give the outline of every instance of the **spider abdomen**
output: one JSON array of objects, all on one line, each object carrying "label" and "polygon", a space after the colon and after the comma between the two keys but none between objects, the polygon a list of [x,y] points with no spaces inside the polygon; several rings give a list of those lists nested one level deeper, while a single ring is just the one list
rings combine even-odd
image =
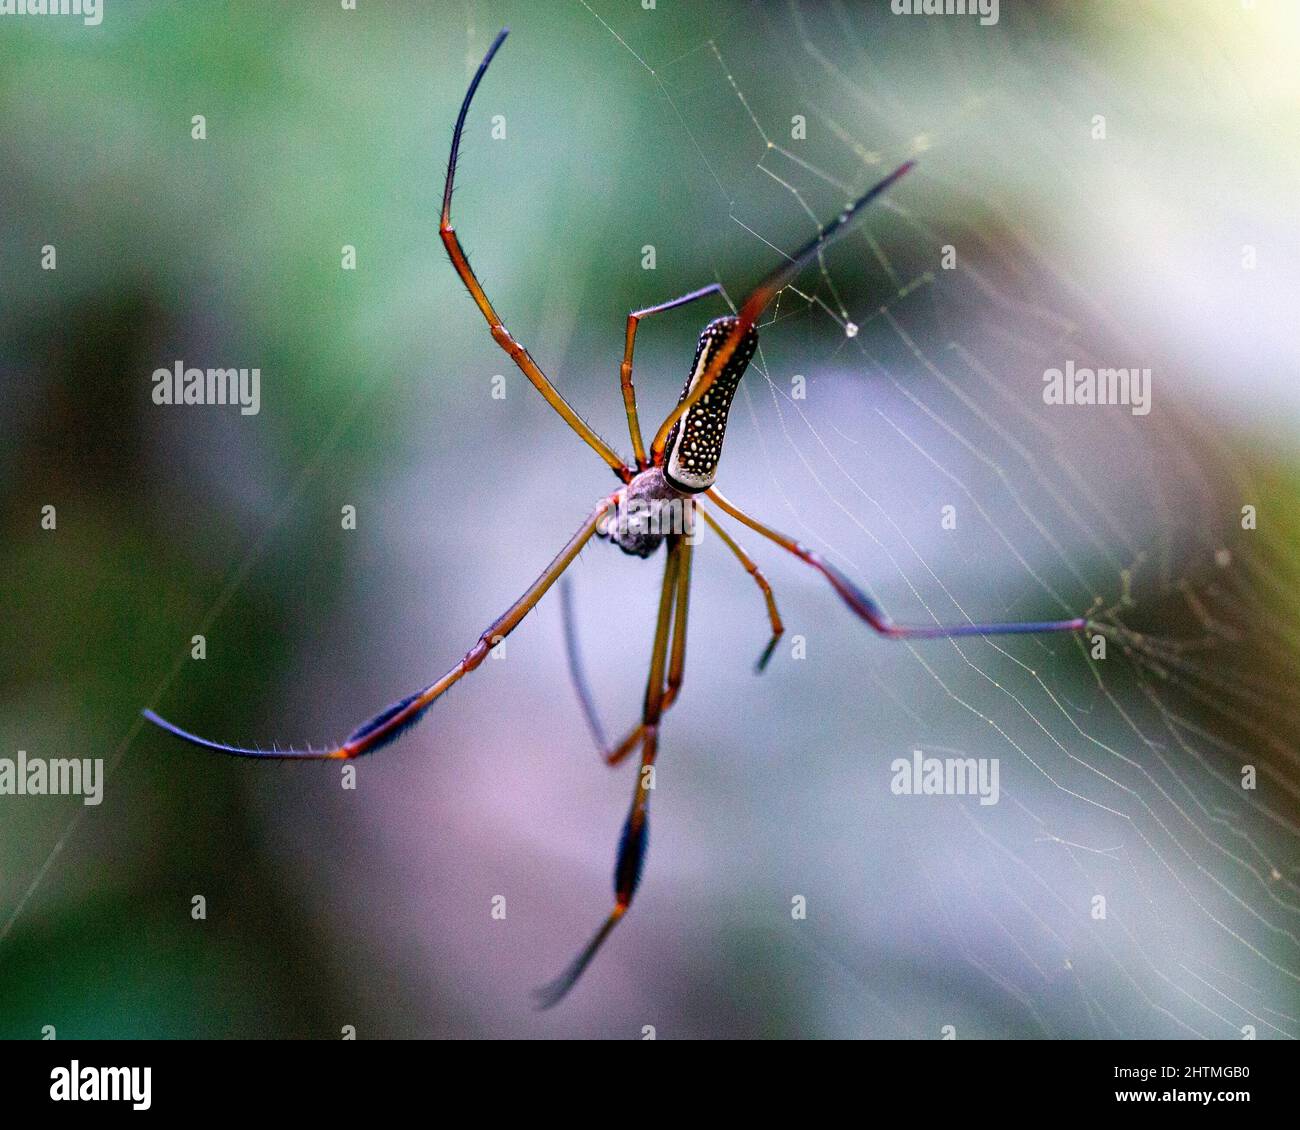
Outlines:
[{"label": "spider abdomen", "polygon": [[[688,495],[708,490],[715,482],[729,412],[734,395],[757,346],[757,331],[751,326],[737,345],[708,392],[683,416],[670,433],[666,444],[665,475],[670,485]],[[708,367],[710,360],[731,334],[738,320],[735,316],[723,316],[709,323],[701,334],[692,368],[678,403],[688,396]]]}]

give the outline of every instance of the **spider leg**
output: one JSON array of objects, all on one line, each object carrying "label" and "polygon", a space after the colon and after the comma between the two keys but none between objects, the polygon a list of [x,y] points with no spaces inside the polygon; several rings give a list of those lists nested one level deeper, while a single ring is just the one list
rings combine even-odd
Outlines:
[{"label": "spider leg", "polygon": [[605,749],[608,745],[606,734],[595,706],[595,702],[586,674],[579,647],[572,597],[572,585],[567,575],[559,581],[559,588],[564,637],[569,670],[581,707],[598,749]]},{"label": "spider leg", "polygon": [[[615,903],[612,910],[584,948],[561,975],[535,993],[539,1009],[551,1008],[566,996],[630,906],[638,886],[648,840],[648,804],[658,743],[658,730],[667,694],[665,679],[675,677],[679,686],[684,656],[687,595],[692,547],[684,539],[674,538],[666,565],[653,651],[643,710],[642,752],[631,804],[625,821],[616,858],[614,878]],[[667,659],[670,618],[673,622],[673,658]]]},{"label": "spider leg", "polygon": [[[594,696],[591,691],[579,648],[571,603],[570,585],[566,576],[560,583],[566,650],[570,674],[582,709],[602,760],[610,767],[618,766],[642,741],[644,725],[639,723],[615,746],[611,747],[595,706]],[[666,712],[675,698],[677,689],[670,676],[661,711]]]},{"label": "spider leg", "polygon": [[762,673],[769,661],[784,630],[771,586],[758,566],[738,542],[734,540],[708,511],[696,501],[696,509],[753,578],[763,595],[772,632],[772,636],[756,663],[755,673]]},{"label": "spider leg", "polygon": [[357,728],[339,745],[329,749],[293,748],[262,750],[228,745],[199,737],[167,721],[148,708],[142,712],[145,718],[174,735],[201,747],[238,756],[269,759],[350,759],[375,750],[394,740],[417,722],[428,708],[449,688],[481,664],[495,644],[513,631],[572,562],[596,530],[605,512],[614,505],[616,496],[610,496],[601,502],[582,526],[521,598],[488,628],[460,662],[435,682],[395,702]]},{"label": "spider leg", "polygon": [[689,393],[669,414],[654,437],[650,454],[653,465],[662,465],[667,438],[674,426],[708,391],[723,371],[735,350],[753,327],[762,311],[777,293],[825,249],[826,245],[846,232],[861,211],[914,167],[914,161],[907,161],[878,182],[798,251],[764,278],[742,303],[730,333],[713,355],[706,369]]},{"label": "spider leg", "polygon": [[[659,714],[667,713],[678,697],[684,671],[691,545],[687,545],[683,553],[682,574],[679,578],[679,595],[675,608],[671,649],[668,666],[666,684]],[[611,767],[617,766],[632,752],[643,739],[647,724],[643,721],[630,731],[617,747],[609,748],[605,742],[599,742],[604,762]]]},{"label": "spider leg", "polygon": [[689,609],[689,590],[693,557],[693,545],[683,538],[680,550],[680,562],[672,634],[672,640],[664,692],[652,724],[657,726],[661,717],[677,699],[683,682]]},{"label": "spider leg", "polygon": [[663,303],[631,312],[627,321],[624,358],[620,367],[620,382],[637,469],[644,469],[649,466],[647,459],[637,413],[635,390],[632,381],[633,355],[636,332],[641,319],[671,310],[722,291],[721,283],[716,283]]},{"label": "spider leg", "polygon": [[[602,755],[607,766],[616,767],[635,749],[642,738],[644,731],[644,724],[642,723],[633,728],[617,746],[612,748],[606,748]],[[672,699],[665,695],[664,710],[668,709],[672,703]]]},{"label": "spider leg", "polygon": [[794,539],[766,525],[742,511],[713,488],[706,493],[723,511],[816,569],[826,578],[847,606],[879,634],[890,639],[917,639],[1016,634],[1028,634],[1090,630],[1105,632],[1106,627],[1086,617],[1047,621],[996,622],[947,625],[906,626],[894,623],[880,606],[819,555],[803,546]]},{"label": "spider leg", "polygon": [[478,87],[490,63],[506,37],[509,29],[502,29],[493,41],[471,82],[461,107],[454,130],[449,164],[445,185],[439,232],[452,264],[475,303],[487,321],[492,338],[511,358],[525,376],[551,406],[588,445],[625,481],[630,477],[622,459],[577,413],[552,384],[522,344],[518,343],[505,328],[472,269],[451,222],[451,204],[456,166],[468,110]]}]

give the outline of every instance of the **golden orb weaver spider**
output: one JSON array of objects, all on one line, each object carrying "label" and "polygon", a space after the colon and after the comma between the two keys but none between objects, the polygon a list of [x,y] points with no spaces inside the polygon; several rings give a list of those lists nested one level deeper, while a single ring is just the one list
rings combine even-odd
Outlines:
[{"label": "golden orb weaver spider", "polygon": [[[144,716],[163,730],[204,748],[245,757],[273,759],[351,759],[383,747],[411,728],[450,687],[481,664],[495,643],[511,633],[566,570],[593,536],[603,536],[628,554],[648,558],[666,541],[667,554],[641,722],[617,745],[604,751],[604,760],[613,767],[640,746],[640,766],[616,857],[613,909],[567,970],[537,993],[539,1007],[551,1007],[568,993],[631,904],[638,885],[648,840],[649,773],[656,759],[661,718],[676,699],[682,685],[693,543],[690,526],[697,511],[760,587],[773,634],[756,667],[762,671],[783,631],[772,589],[754,561],[698,499],[702,495],[724,513],[820,572],[847,606],[878,633],[890,639],[927,638],[1097,630],[1105,627],[1085,617],[1053,621],[917,626],[895,625],[877,604],[817,554],[735,506],[714,488],[730,403],[757,345],[756,319],[780,290],[874,200],[914,166],[909,160],[890,173],[846,209],[816,237],[760,282],[735,313],[711,321],[699,338],[695,358],[679,401],[660,426],[647,453],[640,430],[632,374],[635,337],[640,320],[722,292],[718,283],[628,315],[620,381],[634,458],[629,465],[583,421],[503,324],[474,273],[451,222],[451,201],[459,147],[471,101],[509,29],[503,29],[495,38],[470,83],[455,124],[441,212],[440,236],[454,268],[487,322],[492,337],[557,413],[611,467],[622,485],[600,500],[585,522],[533,584],[478,640],[459,662],[436,681],[386,707],[333,748],[242,748],[197,737],[146,708]],[[598,737],[600,732],[573,655],[571,659],[586,713]]]}]

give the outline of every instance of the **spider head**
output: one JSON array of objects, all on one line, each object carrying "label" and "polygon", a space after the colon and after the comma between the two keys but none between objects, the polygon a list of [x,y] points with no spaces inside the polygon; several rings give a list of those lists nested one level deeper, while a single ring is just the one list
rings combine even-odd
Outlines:
[{"label": "spider head", "polygon": [[598,536],[607,538],[627,554],[644,558],[652,555],[667,536],[681,535],[690,540],[695,537],[695,517],[693,500],[668,484],[662,468],[652,467],[637,474],[630,483],[619,492],[617,505],[606,514],[596,531]]},{"label": "spider head", "polygon": [[[665,448],[664,473],[670,485],[683,493],[694,494],[708,490],[715,481],[730,407],[737,387],[756,349],[758,338],[756,330],[751,326],[740,340],[710,389],[679,421],[669,434]],[[711,321],[701,334],[692,367],[679,401],[684,400],[707,369],[712,358],[728,339],[738,323],[736,316],[728,315]]]}]

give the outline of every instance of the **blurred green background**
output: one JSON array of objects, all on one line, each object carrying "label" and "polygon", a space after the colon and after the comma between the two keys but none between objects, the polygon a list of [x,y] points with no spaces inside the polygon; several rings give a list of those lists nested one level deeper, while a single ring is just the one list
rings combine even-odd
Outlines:
[{"label": "blurred green background", "polygon": [[[999,24],[891,16],[887,4],[594,3],[107,3],[99,28],[65,17],[0,19],[0,755],[104,757],[110,768],[104,803],[0,796],[0,1035],[285,1037],[553,1035],[824,1036],[1027,1036],[1296,1034],[1295,540],[1296,16],[1285,3],[1002,4]],[[722,485],[735,500],[837,557],[900,618],[1026,618],[1123,605],[1128,624],[1190,645],[1172,662],[1117,655],[1100,667],[1070,640],[901,648],[870,637],[819,582],[750,538],[810,659],[782,651],[763,681],[749,671],[765,637],[757,592],[716,544],[698,554],[688,688],[667,723],[647,878],[632,914],[564,1008],[534,1015],[526,991],[556,973],[605,911],[613,851],[631,779],[600,767],[569,687],[553,601],[403,742],[360,764],[357,790],[341,789],[338,766],[227,762],[140,728],[145,704],[203,734],[236,742],[325,742],[446,669],[533,578],[612,480],[507,364],[448,265],[435,229],[451,126],[472,70],[500,25],[513,28],[470,115],[454,221],[498,311],[596,429],[626,449],[616,373],[627,311],[720,279],[734,298],[897,160],[918,155],[921,168],[842,245],[785,297],[733,416]],[[580,631],[609,727],[630,722],[639,706],[659,570],[594,545],[575,569]],[[1068,357],[1155,366],[1153,416],[1057,416],[1040,402],[1041,370]],[[888,793],[887,763],[917,746],[1003,757],[1003,806],[902,804]],[[669,408],[713,304],[643,325],[636,363],[647,429]],[[176,362],[261,367],[261,413],[153,405],[150,374]],[[1243,761],[1265,765],[1258,799],[1233,786]],[[1088,919],[1096,888],[1117,907],[1111,929]],[[936,514],[952,501],[961,536],[944,540]],[[1259,506],[1261,530],[1242,536],[1242,504]],[[792,895],[809,898],[809,921],[791,922]],[[807,377],[808,401],[789,400],[792,374]]]}]

